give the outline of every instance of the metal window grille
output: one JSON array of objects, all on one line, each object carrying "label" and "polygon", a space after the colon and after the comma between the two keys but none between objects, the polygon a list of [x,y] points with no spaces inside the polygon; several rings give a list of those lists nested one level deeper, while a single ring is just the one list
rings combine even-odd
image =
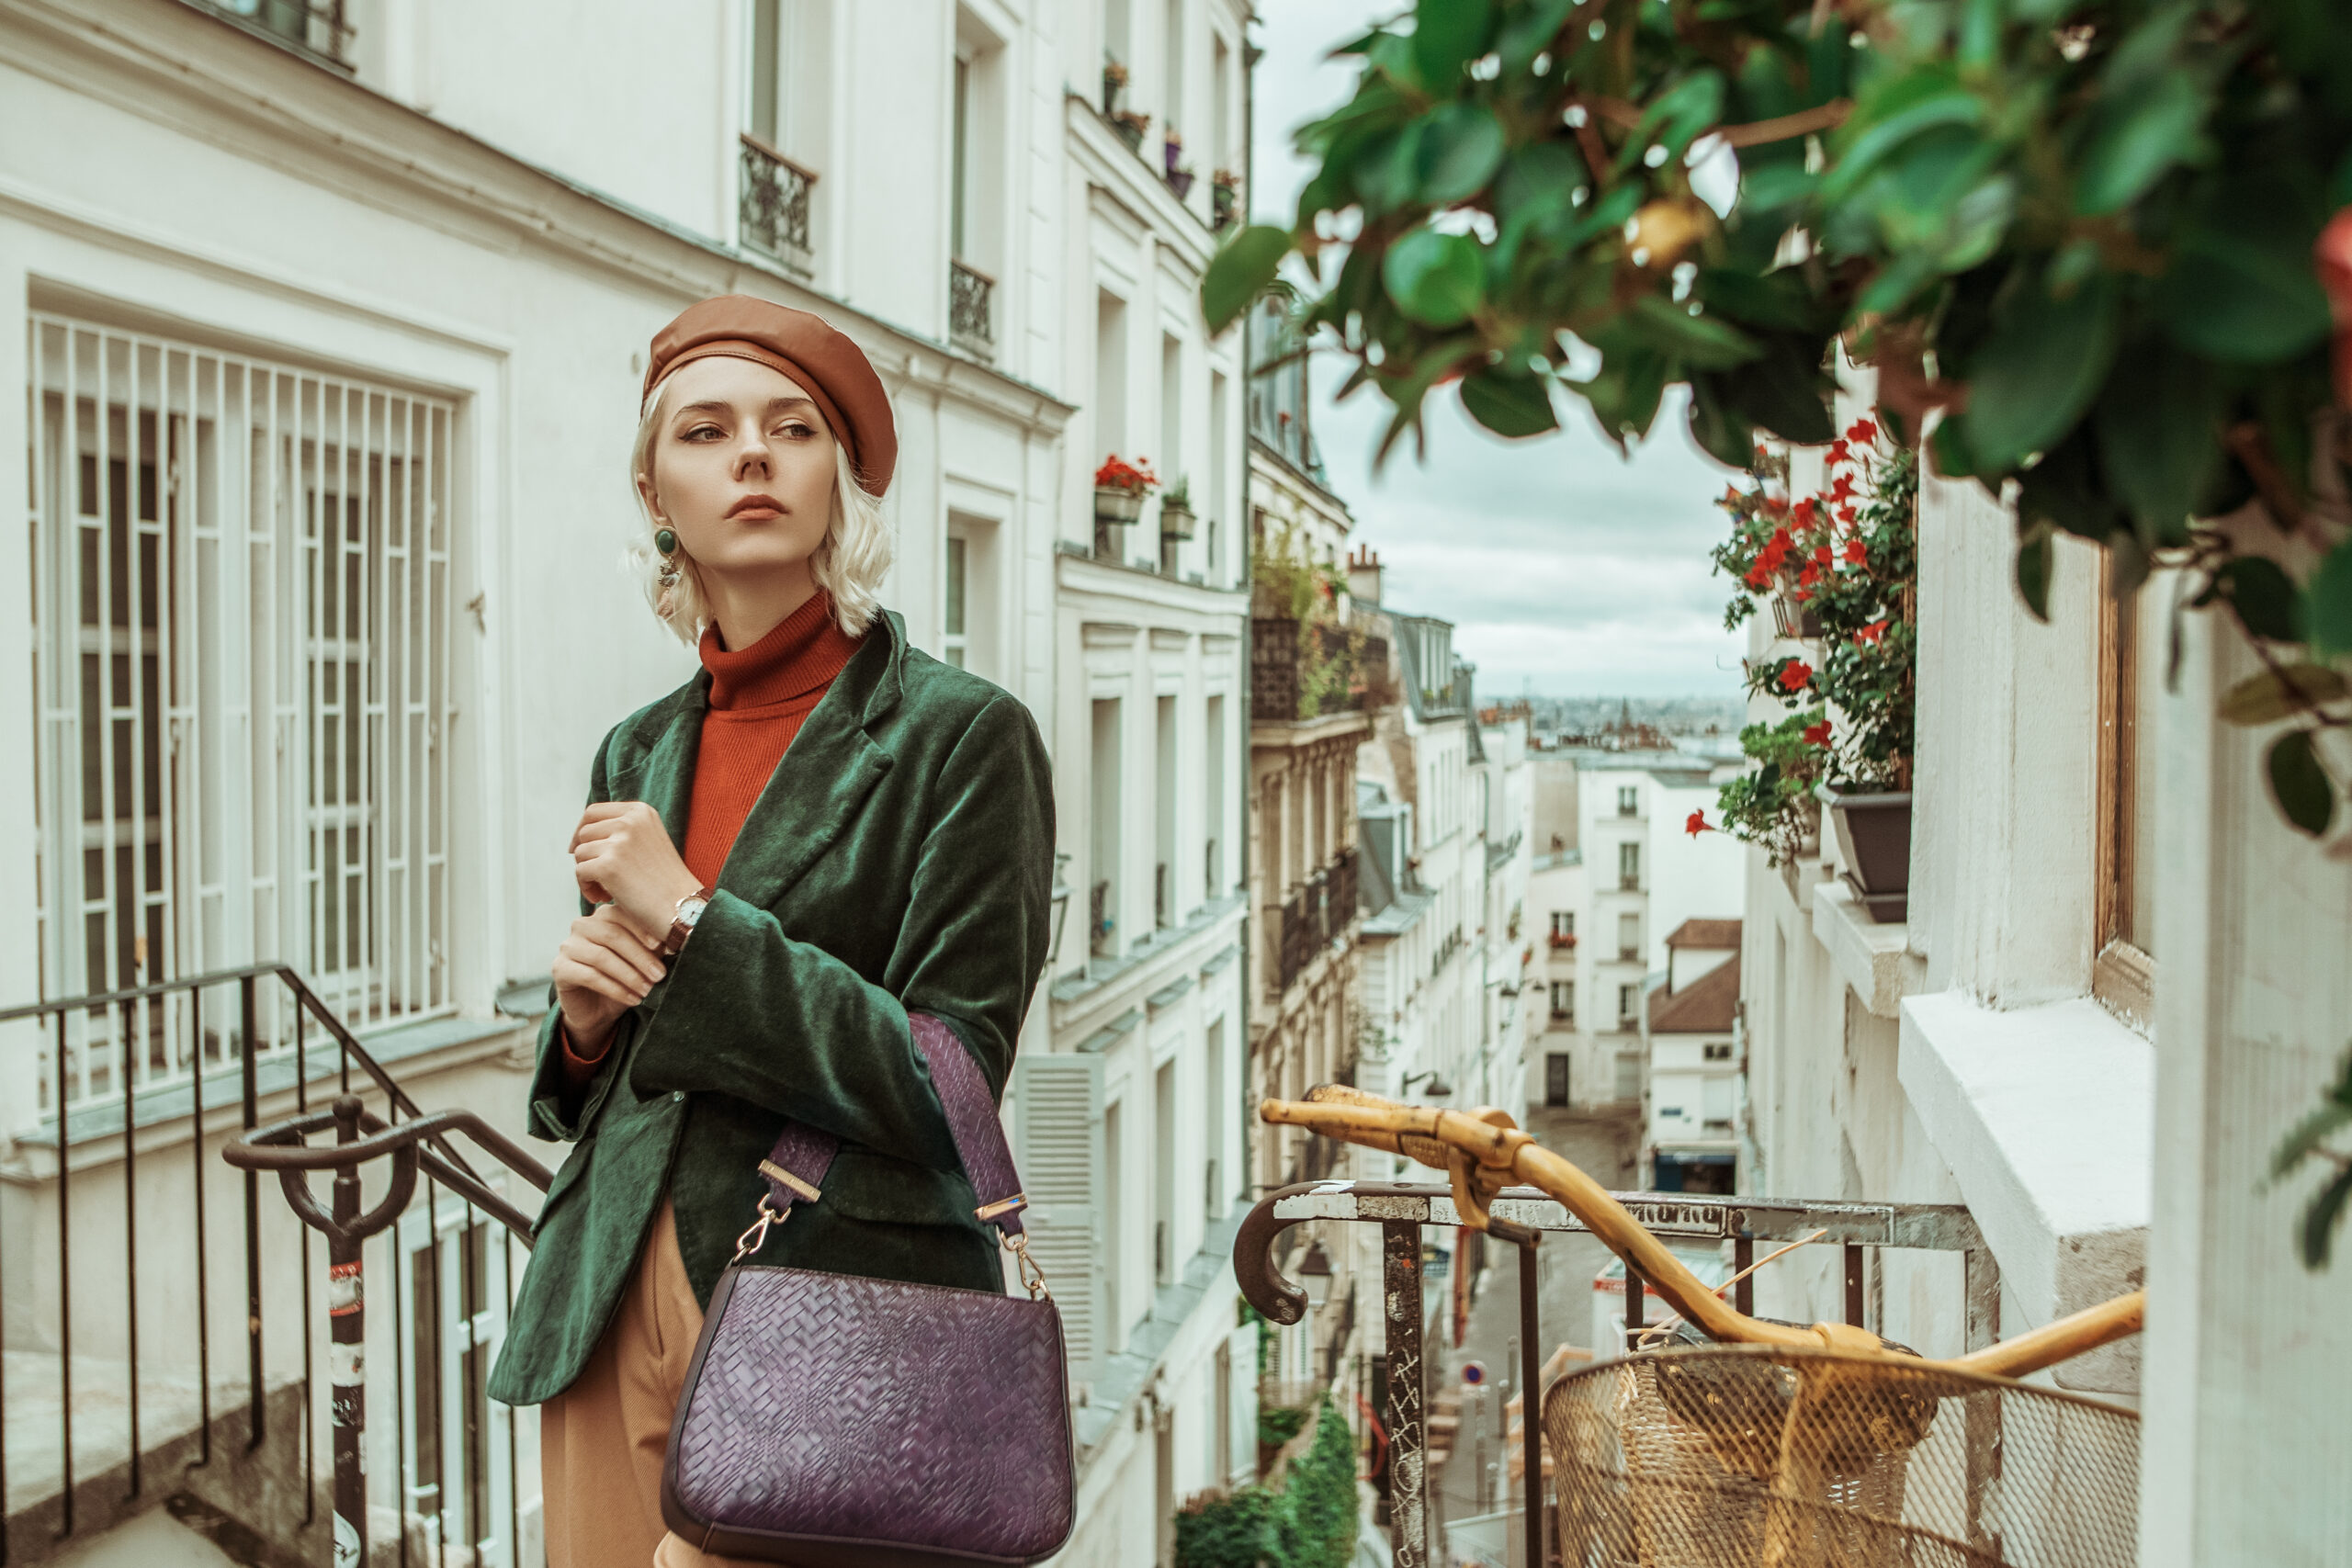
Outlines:
[{"label": "metal window grille", "polygon": [[[452,404],[381,386],[35,312],[28,322],[39,968],[44,996],[95,992],[259,960],[290,960],[355,1030],[449,1011],[448,765]],[[188,999],[149,1010],[125,1085],[119,1016],[83,1014],[65,1043],[64,1101],[93,1104],[234,1062],[234,1029]],[[265,1048],[291,1048],[274,1014],[256,1023]]]}]

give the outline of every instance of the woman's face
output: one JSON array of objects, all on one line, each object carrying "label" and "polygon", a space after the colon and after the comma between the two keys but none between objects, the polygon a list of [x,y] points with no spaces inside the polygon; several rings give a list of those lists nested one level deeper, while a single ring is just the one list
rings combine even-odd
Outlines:
[{"label": "woman's face", "polygon": [[670,378],[663,393],[646,476],[638,481],[652,513],[676,532],[682,549],[708,574],[759,576],[804,564],[820,546],[831,524],[837,467],[836,444],[816,404],[797,382],[764,365],[739,357],[713,356],[690,362]]}]

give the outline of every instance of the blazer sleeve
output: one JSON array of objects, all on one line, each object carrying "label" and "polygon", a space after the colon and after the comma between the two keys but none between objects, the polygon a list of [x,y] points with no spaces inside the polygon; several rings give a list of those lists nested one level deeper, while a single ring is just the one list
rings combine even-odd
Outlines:
[{"label": "blazer sleeve", "polygon": [[[585,1084],[576,1084],[566,1062],[560,1006],[551,1004],[538,1032],[536,1069],[529,1092],[527,1125],[531,1134],[548,1141],[575,1142],[585,1134],[613,1083],[638,1018],[634,1008],[620,1015],[606,1048]],[[620,731],[617,726],[596,750],[586,803],[594,805],[609,799],[609,761],[614,742]],[[582,916],[593,912],[594,907],[583,896],[580,901]]]},{"label": "blazer sleeve", "polygon": [[1050,768],[1035,720],[1018,699],[1001,694],[976,716],[931,782],[905,917],[879,986],[818,946],[786,936],[776,917],[721,888],[710,901],[666,983],[694,994],[695,1028],[647,1032],[630,1070],[637,1093],[721,1091],[786,1115],[845,1140],[946,1172],[960,1168],[943,1108],[907,1023],[909,1011],[929,1012],[945,1021],[978,1060],[1000,1098],[1031,994],[1046,961],[1055,824]]}]

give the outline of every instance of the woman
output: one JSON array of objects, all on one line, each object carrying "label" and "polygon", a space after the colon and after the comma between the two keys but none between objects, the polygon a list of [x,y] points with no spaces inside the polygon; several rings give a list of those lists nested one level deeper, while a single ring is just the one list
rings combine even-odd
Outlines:
[{"label": "woman", "polygon": [[546,1543],[552,1568],[675,1568],[716,1562],[664,1530],[659,1501],[662,1450],[706,1304],[765,1190],[758,1168],[789,1117],[841,1140],[820,1196],[768,1233],[756,1261],[995,1291],[1003,1278],[907,1020],[910,1009],[943,1018],[1001,1095],[1023,1013],[1046,960],[1053,828],[1048,761],[1028,710],[1001,689],[908,647],[901,620],[875,600],[891,549],[878,502],[891,477],[897,441],[886,390],[855,344],[813,315],[741,296],[695,304],[653,339],[631,472],[646,514],[645,565],[656,615],[698,649],[704,670],[680,690],[622,721],[599,747],[571,849],[585,910],[560,947],[529,1113],[537,1135],[577,1143],[548,1195],[490,1397],[541,1405]]}]

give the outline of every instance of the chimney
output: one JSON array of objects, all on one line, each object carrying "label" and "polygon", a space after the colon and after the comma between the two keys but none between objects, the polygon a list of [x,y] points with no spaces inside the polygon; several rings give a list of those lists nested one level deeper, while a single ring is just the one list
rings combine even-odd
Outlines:
[{"label": "chimney", "polygon": [[1352,600],[1361,604],[1376,607],[1381,602],[1381,566],[1376,553],[1368,547],[1351,551],[1347,558],[1348,591]]}]

